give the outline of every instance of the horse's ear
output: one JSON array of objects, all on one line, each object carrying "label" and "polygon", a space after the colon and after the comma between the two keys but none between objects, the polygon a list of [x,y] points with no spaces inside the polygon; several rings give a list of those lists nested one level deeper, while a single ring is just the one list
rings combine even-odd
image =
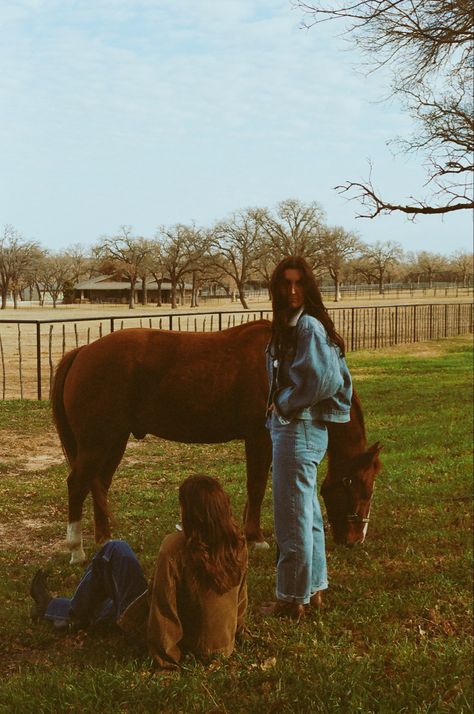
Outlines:
[{"label": "horse's ear", "polygon": [[[358,461],[364,469],[366,469],[371,466],[376,466],[378,456],[383,447],[380,442],[376,442],[371,446],[362,454],[358,457]],[[377,472],[380,468],[380,464],[378,463]]]},{"label": "horse's ear", "polygon": [[379,442],[375,442],[371,447],[369,447],[366,453],[370,454],[374,457],[379,454],[382,449],[383,449],[383,445]]}]

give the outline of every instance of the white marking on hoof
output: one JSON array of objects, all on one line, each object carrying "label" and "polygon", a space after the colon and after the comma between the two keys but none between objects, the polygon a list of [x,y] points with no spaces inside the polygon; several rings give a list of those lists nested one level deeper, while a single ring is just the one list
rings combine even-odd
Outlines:
[{"label": "white marking on hoof", "polygon": [[86,556],[84,551],[82,547],[79,549],[75,549],[71,551],[71,556],[70,561],[69,561],[71,565],[84,563],[83,562],[86,560]]},{"label": "white marking on hoof", "polygon": [[259,541],[255,541],[250,544],[252,549],[257,550],[268,550],[270,547],[268,543],[269,542],[264,541],[258,542]]},{"label": "white marking on hoof", "polygon": [[81,521],[68,523],[67,530],[66,541],[68,546],[71,550],[78,547],[82,547],[82,536]]},{"label": "white marking on hoof", "polygon": [[81,526],[81,521],[73,522],[68,524],[67,529],[66,542],[71,554],[70,564],[75,564],[85,562],[86,556],[83,547],[82,533]]}]

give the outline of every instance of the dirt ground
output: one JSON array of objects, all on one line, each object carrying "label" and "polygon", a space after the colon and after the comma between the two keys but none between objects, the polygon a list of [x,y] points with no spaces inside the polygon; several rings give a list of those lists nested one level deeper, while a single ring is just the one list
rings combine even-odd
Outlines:
[{"label": "dirt ground", "polygon": [[[65,465],[65,478],[67,471],[66,460],[52,420],[50,426],[39,434],[35,434],[14,430],[1,429],[0,434],[0,464],[2,472],[8,474],[8,479],[15,478],[22,479],[24,486],[23,499],[27,501],[36,497],[37,481],[41,479],[42,474],[51,467]],[[22,553],[24,557],[29,553],[41,553],[48,554],[66,551],[65,533],[58,538],[45,537],[45,533],[51,522],[64,519],[64,502],[60,506],[52,503],[46,513],[40,517],[27,514],[28,509],[15,519],[6,519],[0,522],[0,540],[4,548]],[[125,466],[140,461],[140,450],[144,443],[130,440],[122,462]],[[3,496],[3,486],[0,479],[0,492]]]}]

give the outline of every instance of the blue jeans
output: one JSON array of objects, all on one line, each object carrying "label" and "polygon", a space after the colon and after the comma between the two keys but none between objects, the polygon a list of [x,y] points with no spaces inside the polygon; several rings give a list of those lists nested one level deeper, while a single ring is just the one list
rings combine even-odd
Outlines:
[{"label": "blue jeans", "polygon": [[48,605],[44,617],[59,626],[65,625],[72,620],[83,626],[94,624],[113,624],[128,606],[132,602],[147,589],[147,583],[140,565],[133,551],[125,541],[113,540],[106,543],[94,556],[91,563],[87,568],[72,598],[53,598]]},{"label": "blue jeans", "polygon": [[275,534],[280,553],[277,565],[276,596],[280,600],[302,604],[307,604],[313,594],[328,587],[324,533],[322,515],[316,491],[317,467],[325,455],[328,442],[328,433],[324,422],[305,420],[296,420],[283,424],[276,414],[272,414],[269,423],[273,448],[273,459],[272,474]]}]

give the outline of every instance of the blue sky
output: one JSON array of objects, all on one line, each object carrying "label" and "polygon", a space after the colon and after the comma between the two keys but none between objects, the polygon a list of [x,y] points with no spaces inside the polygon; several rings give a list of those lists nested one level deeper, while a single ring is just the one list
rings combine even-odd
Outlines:
[{"label": "blue sky", "polygon": [[422,157],[394,156],[385,141],[413,130],[409,119],[395,102],[380,102],[388,93],[387,77],[380,74],[365,77],[356,65],[358,58],[340,35],[341,27],[327,23],[307,31],[300,28],[302,14],[287,0],[11,0],[0,5],[0,157],[0,225],[12,224],[26,236],[58,250],[78,242],[90,246],[103,234],[115,232],[121,224],[133,225],[134,232],[151,238],[159,225],[193,221],[207,227],[233,211],[252,206],[274,206],[286,197],[319,202],[326,211],[328,224],[356,230],[364,241],[398,240],[406,250],[427,250],[445,253],[461,248],[472,250],[472,223],[467,211],[441,217],[421,217],[414,223],[399,215],[370,220],[354,219],[359,205],[340,196],[331,188],[348,179],[366,179],[371,159],[374,184],[386,199],[402,201],[423,190]]}]

